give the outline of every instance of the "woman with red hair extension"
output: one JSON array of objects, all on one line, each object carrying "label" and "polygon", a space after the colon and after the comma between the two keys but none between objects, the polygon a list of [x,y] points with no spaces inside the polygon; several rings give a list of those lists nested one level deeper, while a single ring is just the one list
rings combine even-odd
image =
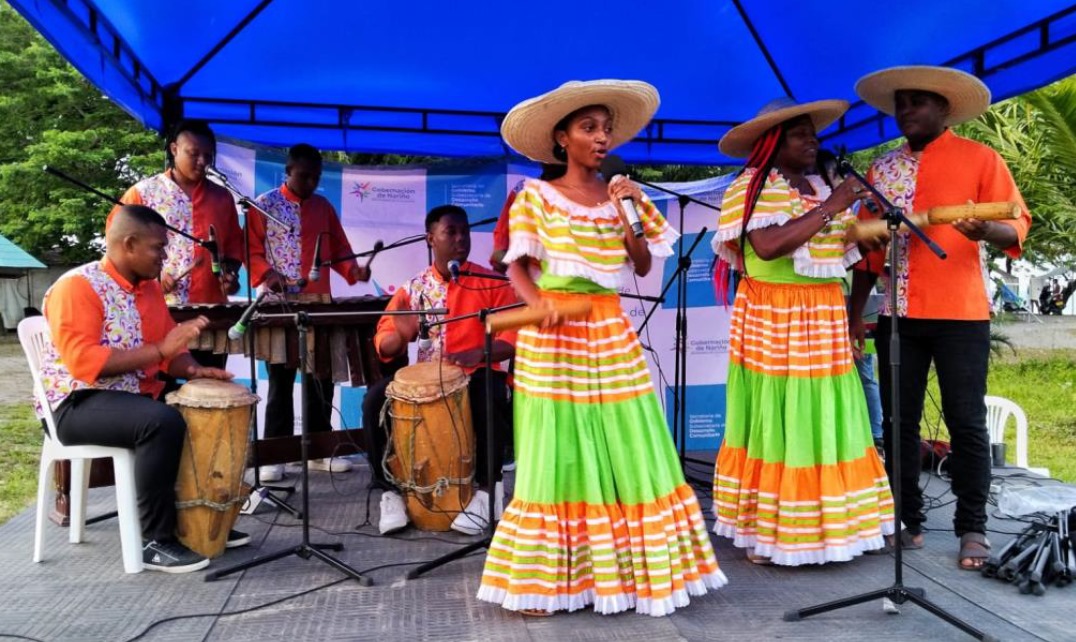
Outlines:
[{"label": "woman with red hair extension", "polygon": [[874,449],[863,392],[853,363],[841,279],[850,265],[861,258],[857,247],[844,239],[855,218],[851,209],[863,188],[848,180],[832,191],[820,177],[812,174],[819,146],[816,132],[834,122],[849,106],[845,101],[829,100],[800,104],[784,99],[767,104],[756,117],[730,130],[719,143],[726,156],[747,157],[745,169],[725,192],[714,248],[719,258],[743,275],[736,292],[731,323],[725,436],[716,464],[714,482],[715,532],[747,550],[750,561],[793,566],[849,560],[866,551],[885,548],[884,536],[893,532],[892,499],[883,465]]}]

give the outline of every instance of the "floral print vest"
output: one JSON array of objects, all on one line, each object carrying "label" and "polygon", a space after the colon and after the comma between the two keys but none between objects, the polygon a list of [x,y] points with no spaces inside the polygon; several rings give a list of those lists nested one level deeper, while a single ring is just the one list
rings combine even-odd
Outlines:
[{"label": "floral print vest", "polygon": [[[100,345],[116,349],[130,350],[143,345],[142,337],[141,316],[137,307],[134,293],[126,291],[104,269],[99,261],[73,269],[60,278],[84,278],[100,298],[104,309],[104,320],[101,331]],[[92,384],[79,380],[72,376],[60,357],[52,342],[48,342],[41,357],[40,375],[46,397],[52,411],[75,390],[90,388],[130,392],[136,394],[140,392],[139,380],[145,377],[141,370],[108,377],[100,377]],[[51,287],[44,297],[46,302],[51,292]],[[41,416],[41,410],[38,406],[35,411]]]},{"label": "floral print vest", "polygon": [[[158,212],[170,226],[193,235],[193,205],[191,200],[178,184],[165,172],[140,181],[136,188],[144,204]],[[191,239],[169,231],[167,253],[162,272],[175,276],[185,274],[183,278],[177,281],[173,290],[165,295],[166,301],[169,305],[186,305],[189,301],[191,281],[190,272],[195,262],[195,243]]]}]

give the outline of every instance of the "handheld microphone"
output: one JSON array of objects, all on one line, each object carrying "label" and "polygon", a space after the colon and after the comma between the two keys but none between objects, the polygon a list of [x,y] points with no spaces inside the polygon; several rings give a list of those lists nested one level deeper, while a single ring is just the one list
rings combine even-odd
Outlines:
[{"label": "handheld microphone", "polygon": [[419,349],[423,350],[427,350],[431,348],[432,344],[430,337],[430,327],[428,321],[424,318],[419,321],[419,331],[417,344]]},{"label": "handheld microphone", "polygon": [[315,245],[314,253],[314,257],[311,268],[308,275],[308,279],[312,282],[317,282],[320,278],[320,264],[321,258],[320,245],[323,234],[318,234]]},{"label": "handheld microphone", "polygon": [[259,305],[267,294],[269,290],[263,290],[252,303],[243,313],[238,321],[228,329],[227,335],[230,340],[237,340],[243,337],[247,329],[247,325]]},{"label": "handheld microphone", "polygon": [[216,241],[216,235],[215,228],[211,223],[209,226],[209,236],[208,249],[211,255],[211,271],[214,276],[220,276],[221,270],[218,245]]},{"label": "handheld microphone", "polygon": [[[613,155],[608,155],[602,161],[600,165],[600,172],[607,183],[617,176],[627,176],[627,169],[625,164],[619,156]],[[643,236],[643,228],[633,200],[629,197],[621,198],[621,203],[627,219],[633,233],[636,238]]]},{"label": "handheld microphone", "polygon": [[452,283],[457,283],[460,275],[460,262],[454,259],[449,261],[447,265],[450,273]]}]

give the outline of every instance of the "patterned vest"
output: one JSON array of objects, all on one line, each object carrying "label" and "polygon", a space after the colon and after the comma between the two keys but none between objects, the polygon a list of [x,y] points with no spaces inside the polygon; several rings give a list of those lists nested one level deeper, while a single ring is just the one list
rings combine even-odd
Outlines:
[{"label": "patterned vest", "polygon": [[[138,310],[134,293],[127,291],[106,272],[100,262],[94,262],[71,270],[60,278],[84,278],[100,298],[104,309],[104,322],[101,329],[100,345],[116,349],[130,350],[142,346],[141,316]],[[90,388],[140,393],[139,381],[145,377],[142,371],[129,372],[108,377],[101,377],[92,384],[79,380],[72,376],[53,344],[49,341],[41,357],[40,374],[45,394],[51,409],[55,410],[60,403],[75,390]],[[45,294],[46,303],[52,291],[51,287]],[[41,417],[40,406],[37,411]]]},{"label": "patterned vest", "polygon": [[[169,225],[189,234],[193,234],[193,204],[191,200],[178,184],[165,172],[140,181],[136,188],[144,204],[158,212]],[[191,239],[169,231],[168,238],[167,258],[163,267],[163,273],[175,275],[184,274],[185,276],[177,282],[173,290],[165,295],[166,301],[169,305],[186,305],[189,301],[191,281],[190,272],[195,262],[195,243]]]},{"label": "patterned vest", "polygon": [[272,221],[265,221],[265,236],[266,252],[274,269],[288,279],[296,280],[300,278],[302,247],[301,239],[300,204],[288,200],[279,187],[256,198],[255,203],[281,220],[288,228],[282,226]]},{"label": "patterned vest", "polygon": [[[403,285],[403,289],[407,292],[410,310],[418,310],[447,307],[448,293],[448,283],[434,275],[435,268],[432,265]],[[422,363],[440,360],[445,345],[443,333],[446,325],[438,325],[429,328],[430,347],[425,349],[420,347],[417,352],[417,362]]]}]

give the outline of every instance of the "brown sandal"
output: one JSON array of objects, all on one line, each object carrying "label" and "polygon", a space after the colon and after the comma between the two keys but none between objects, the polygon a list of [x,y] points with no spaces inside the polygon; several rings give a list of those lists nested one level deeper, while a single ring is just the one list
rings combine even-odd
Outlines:
[{"label": "brown sandal", "polygon": [[958,565],[960,569],[970,571],[980,571],[990,555],[989,551],[991,546],[984,533],[969,532],[960,536],[960,547],[958,559]]},{"label": "brown sandal", "polygon": [[553,615],[553,612],[540,609],[521,609],[517,612],[524,616],[529,617],[549,617]]}]

